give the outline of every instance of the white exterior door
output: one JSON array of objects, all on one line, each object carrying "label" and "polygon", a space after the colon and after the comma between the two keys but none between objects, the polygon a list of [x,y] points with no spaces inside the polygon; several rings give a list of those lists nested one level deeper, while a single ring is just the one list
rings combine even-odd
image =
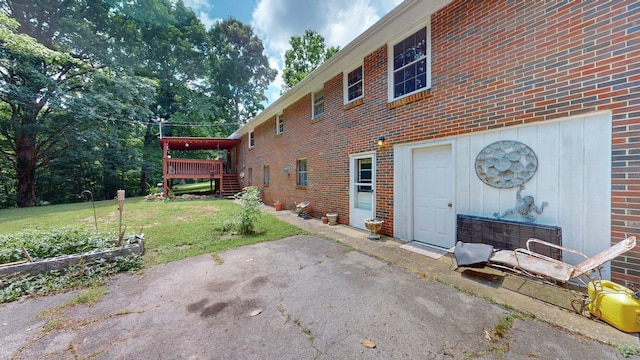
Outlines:
[{"label": "white exterior door", "polygon": [[364,220],[368,218],[375,218],[375,154],[364,154],[364,155],[351,156],[350,175],[350,226],[358,228],[365,229]]},{"label": "white exterior door", "polygon": [[413,150],[413,228],[414,240],[426,244],[444,248],[449,248],[455,246],[455,212],[453,206],[453,176],[452,153],[450,144]]}]

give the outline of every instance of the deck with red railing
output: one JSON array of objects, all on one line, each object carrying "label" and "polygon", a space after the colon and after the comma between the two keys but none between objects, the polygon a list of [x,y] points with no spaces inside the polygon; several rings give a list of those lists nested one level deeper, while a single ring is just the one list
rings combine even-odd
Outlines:
[{"label": "deck with red railing", "polygon": [[223,173],[223,162],[219,160],[206,160],[190,159],[166,158],[166,169],[168,169],[166,176],[169,179],[222,179]]},{"label": "deck with red railing", "polygon": [[[171,179],[208,179],[216,184],[215,191],[222,196],[226,188],[233,190],[237,182],[235,148],[241,143],[241,139],[217,138],[168,137],[160,137],[159,141],[163,151],[163,193],[167,196],[169,189]],[[221,160],[208,160],[181,158],[172,158],[169,151],[187,151],[189,150],[222,150],[226,151],[226,163]]]}]

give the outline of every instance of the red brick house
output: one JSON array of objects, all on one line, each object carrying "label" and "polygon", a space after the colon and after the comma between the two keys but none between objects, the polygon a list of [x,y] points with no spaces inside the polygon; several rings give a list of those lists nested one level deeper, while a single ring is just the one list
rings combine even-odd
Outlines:
[{"label": "red brick house", "polygon": [[[231,136],[241,140],[237,153],[243,184],[261,188],[266,205],[278,200],[290,210],[296,202],[308,200],[310,214],[318,217],[328,212],[338,212],[338,222],[364,229],[363,219],[375,217],[385,220],[382,232],[401,241],[416,241],[445,249],[456,244],[456,215],[465,214],[489,218],[515,207],[519,185],[524,185],[521,194],[534,197],[537,206],[548,203],[541,213],[532,213],[536,223],[561,227],[563,245],[591,255],[630,235],[640,235],[640,5],[637,1],[482,1],[406,0],[243,127]],[[640,284],[640,248],[614,260],[604,275],[623,284]],[[510,214],[506,219],[523,220],[522,216]],[[493,163],[508,155],[511,162]],[[488,161],[483,151],[494,157]]]}]

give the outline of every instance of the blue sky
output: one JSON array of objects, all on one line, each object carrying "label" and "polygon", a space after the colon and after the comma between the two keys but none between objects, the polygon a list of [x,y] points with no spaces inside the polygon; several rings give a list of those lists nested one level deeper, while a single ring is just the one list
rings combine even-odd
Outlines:
[{"label": "blue sky", "polygon": [[255,32],[263,41],[272,68],[278,69],[278,75],[267,94],[270,103],[278,98],[281,85],[281,76],[283,65],[283,54],[289,47],[289,39],[294,35],[298,36],[303,34],[305,30],[310,28],[316,31],[324,37],[326,46],[338,46],[343,47],[399,4],[402,0],[234,0],[184,0],[185,4],[194,10],[205,26],[209,27],[217,22],[229,17],[233,17],[252,26]]}]

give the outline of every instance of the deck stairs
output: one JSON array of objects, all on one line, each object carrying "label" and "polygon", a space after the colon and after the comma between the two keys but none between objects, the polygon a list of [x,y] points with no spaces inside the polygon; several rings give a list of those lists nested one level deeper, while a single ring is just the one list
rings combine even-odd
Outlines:
[{"label": "deck stairs", "polygon": [[222,187],[222,192],[221,196],[224,198],[233,198],[235,194],[236,194],[242,191],[242,188],[237,174],[224,174],[222,181],[223,182]]}]

